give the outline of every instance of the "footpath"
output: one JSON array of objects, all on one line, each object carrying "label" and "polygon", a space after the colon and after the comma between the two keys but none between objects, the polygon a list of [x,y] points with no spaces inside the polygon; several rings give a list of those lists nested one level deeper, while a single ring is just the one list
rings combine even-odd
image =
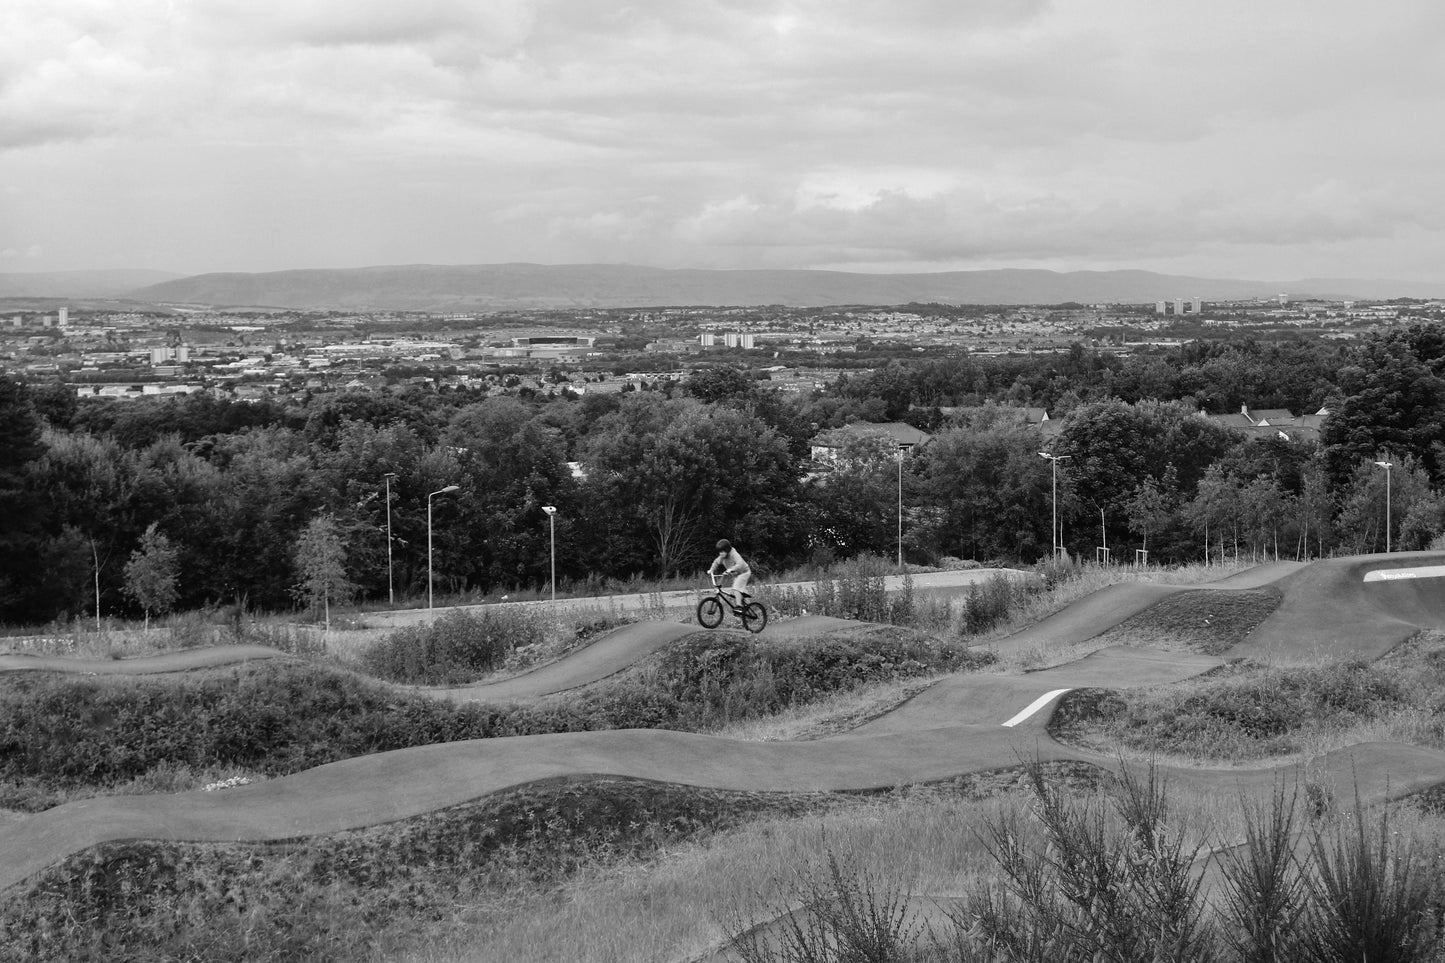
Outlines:
[{"label": "footpath", "polygon": [[[558,598],[555,603],[548,599],[513,602],[491,602],[473,605],[437,606],[433,609],[417,608],[367,612],[364,618],[368,628],[392,628],[428,622],[451,611],[474,611],[499,605],[534,607],[555,605],[559,612],[606,608],[620,612],[667,610],[689,611],[705,595],[712,593],[710,585],[691,589],[635,594]],[[1021,579],[1031,577],[1029,573],[1014,569],[994,568],[910,574],[915,594],[934,597],[960,594],[976,583],[985,582],[998,575]],[[766,600],[766,593],[787,590],[810,591],[816,583],[811,581],[787,583],[756,583],[754,589]],[[905,579],[903,575],[884,576],[884,589],[891,594],[902,591]]]}]

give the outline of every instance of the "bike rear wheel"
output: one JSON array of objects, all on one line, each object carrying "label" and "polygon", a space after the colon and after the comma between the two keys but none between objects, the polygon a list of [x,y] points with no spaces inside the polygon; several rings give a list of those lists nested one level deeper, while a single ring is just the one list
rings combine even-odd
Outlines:
[{"label": "bike rear wheel", "polygon": [[767,611],[761,603],[755,602],[749,602],[743,608],[741,617],[744,627],[750,632],[755,634],[761,632],[767,624]]},{"label": "bike rear wheel", "polygon": [[717,597],[706,597],[699,602],[697,608],[697,619],[700,625],[710,629],[715,628],[721,624],[724,616],[723,606]]}]

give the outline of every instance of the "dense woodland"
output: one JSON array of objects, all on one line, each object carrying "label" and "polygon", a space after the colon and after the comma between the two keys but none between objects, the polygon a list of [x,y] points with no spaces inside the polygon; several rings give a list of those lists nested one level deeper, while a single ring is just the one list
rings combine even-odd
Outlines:
[{"label": "dense woodland", "polygon": [[[203,395],[157,401],[79,402],[65,386],[0,379],[0,618],[15,625],[94,612],[97,592],[105,615],[227,604],[280,610],[297,604],[309,564],[332,548],[328,595],[387,598],[387,480],[397,599],[425,595],[428,493],[459,487],[431,499],[436,592],[499,593],[546,582],[549,558],[548,505],[555,505],[558,579],[566,583],[695,572],[707,564],[715,538],[731,537],[765,576],[792,565],[896,550],[898,488],[902,488],[904,553],[910,562],[936,563],[948,557],[1015,564],[1035,562],[1051,552],[1052,464],[1037,454],[1045,445],[1058,456],[1060,538],[1072,555],[1091,559],[1105,540],[1120,561],[1147,546],[1152,560],[1176,561],[1223,554],[1299,556],[1384,549],[1388,476],[1392,548],[1424,548],[1445,530],[1445,339],[1433,325],[1382,331],[1359,341],[1202,342],[1123,358],[1078,346],[1062,354],[896,360],[809,396],[785,395],[740,365],[699,369],[681,381],[610,395],[564,391],[502,396],[414,387],[319,395],[306,403],[234,403]],[[886,443],[859,439],[830,471],[815,471],[808,446],[819,430],[861,420],[907,420],[935,434],[932,442],[898,462]],[[1318,442],[1248,439],[1197,416],[1240,407],[1330,411]],[[1018,415],[1022,405],[1045,407],[1064,427],[1046,442]],[[176,573],[165,591],[139,591],[147,565]]]}]

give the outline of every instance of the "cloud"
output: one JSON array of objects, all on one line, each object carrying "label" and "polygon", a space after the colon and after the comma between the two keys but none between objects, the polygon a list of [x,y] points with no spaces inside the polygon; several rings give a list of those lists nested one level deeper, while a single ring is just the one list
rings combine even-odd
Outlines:
[{"label": "cloud", "polygon": [[[1445,135],[1428,122],[1445,81],[1445,4],[1406,0],[1368,11],[1343,0],[1217,0],[1207,8],[1145,0],[711,0],[707,2],[540,0],[12,0],[0,6],[0,182],[25,184],[27,200],[4,200],[0,242],[43,236],[46,249],[99,258],[141,218],[153,228],[157,266],[198,256],[180,237],[235,217],[243,226],[213,239],[214,269],[295,266],[308,260],[603,260],[727,266],[1124,263],[1143,258],[1262,258],[1308,249],[1445,253]],[[268,216],[297,226],[283,241],[244,228]]]},{"label": "cloud", "polygon": [[487,0],[484,4],[465,0],[214,0],[195,11],[196,34],[217,45],[239,45],[264,48],[290,44],[321,47],[351,45],[386,46],[424,45],[462,38],[484,53],[497,54],[515,50],[529,33],[538,6],[525,0]]}]

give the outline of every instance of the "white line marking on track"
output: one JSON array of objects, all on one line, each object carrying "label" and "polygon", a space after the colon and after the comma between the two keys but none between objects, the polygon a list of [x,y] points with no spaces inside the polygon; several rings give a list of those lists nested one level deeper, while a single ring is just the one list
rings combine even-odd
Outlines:
[{"label": "white line marking on track", "polygon": [[1041,696],[1012,718],[1002,723],[1002,727],[1013,727],[1023,722],[1043,708],[1056,698],[1069,691],[1071,688],[1061,688],[1049,692]]},{"label": "white line marking on track", "polygon": [[1418,566],[1420,567],[1377,570],[1372,570],[1365,573],[1363,582],[1384,581],[1424,578],[1433,578],[1445,576],[1445,566]]}]

